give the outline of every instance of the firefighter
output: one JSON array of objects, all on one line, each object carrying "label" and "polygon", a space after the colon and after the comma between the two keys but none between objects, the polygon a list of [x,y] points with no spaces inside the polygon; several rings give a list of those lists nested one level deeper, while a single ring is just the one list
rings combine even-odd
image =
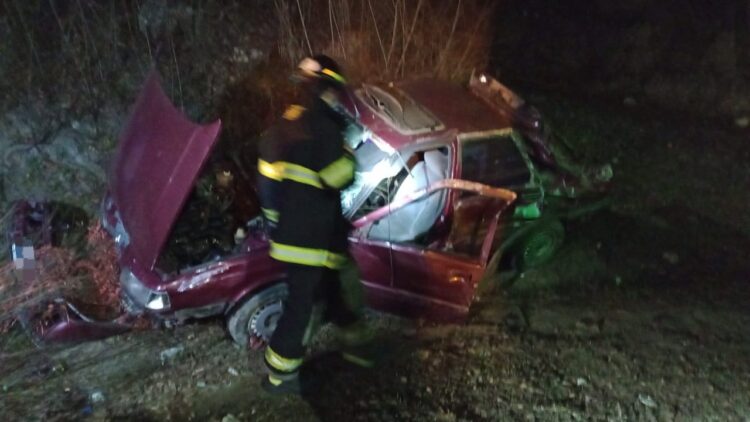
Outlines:
[{"label": "firefighter", "polygon": [[[296,77],[303,92],[303,102],[288,107],[279,122],[267,131],[259,146],[259,186],[264,217],[273,229],[270,233],[272,258],[285,264],[289,294],[276,329],[265,352],[265,361],[270,374],[262,380],[266,391],[300,393],[303,387],[299,374],[306,348],[318,326],[327,320],[341,328],[344,344],[351,346],[343,355],[349,361],[370,367],[371,361],[356,354],[356,346],[367,342],[372,336],[362,317],[362,293],[355,267],[347,252],[349,224],[342,214],[340,192],[352,182],[356,163],[352,154],[345,148],[342,133],[346,126],[346,118],[340,111],[340,100],[346,91],[346,82],[336,62],[326,56],[318,55],[303,60],[298,67]],[[349,283],[342,283],[341,276],[343,270]]]}]

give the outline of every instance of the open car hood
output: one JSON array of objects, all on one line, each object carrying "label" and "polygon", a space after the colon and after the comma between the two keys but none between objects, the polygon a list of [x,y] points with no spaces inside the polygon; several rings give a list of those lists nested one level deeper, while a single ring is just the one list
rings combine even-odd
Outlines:
[{"label": "open car hood", "polygon": [[120,135],[118,148],[109,177],[109,184],[111,195],[130,240],[128,247],[134,259],[146,268],[153,268],[177,217],[186,200],[203,165],[216,142],[222,123],[218,120],[207,125],[200,125],[192,122],[173,105],[161,87],[160,78],[156,71],[152,70],[144,83],[129,120]]}]

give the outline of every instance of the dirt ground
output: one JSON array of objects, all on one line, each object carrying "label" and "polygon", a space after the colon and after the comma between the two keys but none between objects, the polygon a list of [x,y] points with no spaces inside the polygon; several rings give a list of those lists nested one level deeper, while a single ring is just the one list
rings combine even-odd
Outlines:
[{"label": "dirt ground", "polygon": [[468,324],[439,326],[372,313],[384,352],[383,362],[374,370],[351,368],[331,353],[330,331],[323,331],[315,345],[307,372],[321,382],[312,397],[270,397],[260,390],[261,352],[245,352],[232,343],[219,319],[168,329],[144,331],[66,348],[35,349],[18,329],[0,338],[0,412],[6,420],[298,420],[457,421],[490,420],[659,420],[750,420],[750,284],[750,215],[746,210],[750,177],[748,132],[709,123],[690,123],[678,116],[655,116],[645,111],[593,102],[579,103],[550,96],[532,96],[565,139],[582,152],[583,161],[612,161],[616,177],[613,208],[568,226],[567,246],[550,265],[524,274],[510,283],[499,274],[494,290],[480,299]]}]

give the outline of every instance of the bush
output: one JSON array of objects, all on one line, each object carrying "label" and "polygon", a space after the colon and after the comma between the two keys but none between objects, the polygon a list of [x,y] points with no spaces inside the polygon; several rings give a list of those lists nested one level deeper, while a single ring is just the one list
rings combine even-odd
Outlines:
[{"label": "bush", "polygon": [[466,80],[474,68],[485,68],[488,58],[490,21],[494,2],[477,0],[447,2],[436,0],[403,0],[385,1],[363,0],[332,0],[326,1],[302,0],[295,2],[275,0],[280,31],[279,38],[279,54],[290,64],[313,52],[323,52],[343,61],[352,80],[393,80],[425,75],[457,80]]}]

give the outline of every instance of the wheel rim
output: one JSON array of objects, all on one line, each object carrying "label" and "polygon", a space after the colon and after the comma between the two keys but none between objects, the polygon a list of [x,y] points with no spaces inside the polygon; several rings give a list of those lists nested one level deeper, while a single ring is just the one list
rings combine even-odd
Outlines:
[{"label": "wheel rim", "polygon": [[250,335],[258,338],[265,342],[269,341],[277,325],[279,319],[283,311],[283,307],[281,299],[267,303],[254,312],[248,322],[248,332]]},{"label": "wheel rim", "polygon": [[526,244],[523,255],[523,259],[526,265],[536,265],[544,262],[553,256],[559,245],[560,241],[560,237],[551,232],[542,232],[532,237]]}]

